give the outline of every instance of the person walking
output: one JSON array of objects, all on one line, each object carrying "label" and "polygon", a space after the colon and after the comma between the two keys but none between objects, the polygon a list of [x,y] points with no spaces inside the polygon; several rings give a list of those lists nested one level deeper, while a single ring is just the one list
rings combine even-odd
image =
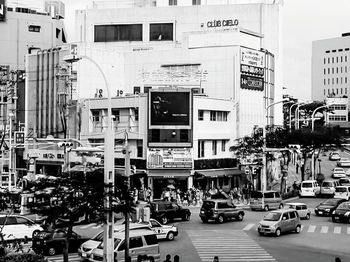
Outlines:
[{"label": "person walking", "polygon": [[219,260],[218,256],[215,256],[213,260],[213,262],[219,262]]},{"label": "person walking", "polygon": [[165,262],[171,262],[171,255],[169,254],[166,255],[166,260],[163,261]]},{"label": "person walking", "polygon": [[179,257],[180,256],[176,255],[174,257],[174,262],[179,262],[180,260],[179,261]]}]

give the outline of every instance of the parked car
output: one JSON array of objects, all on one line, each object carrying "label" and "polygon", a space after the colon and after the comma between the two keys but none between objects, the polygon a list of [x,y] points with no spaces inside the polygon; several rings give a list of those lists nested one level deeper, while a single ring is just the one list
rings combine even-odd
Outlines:
[{"label": "parked car", "polygon": [[331,152],[330,152],[329,156],[329,160],[333,161],[337,161],[340,160],[341,156],[340,156],[339,152],[333,151]]},{"label": "parked car", "polygon": [[294,231],[297,233],[301,233],[301,223],[299,215],[295,209],[283,209],[281,210],[271,211],[264,216],[263,220],[259,221],[258,230],[259,235],[270,234],[274,234],[278,237],[282,233]]},{"label": "parked car", "polygon": [[289,208],[294,209],[298,212],[298,214],[301,219],[305,219],[309,220],[311,215],[311,211],[310,210],[305,203],[286,203],[286,204]]},{"label": "parked car", "polygon": [[332,172],[332,177],[335,178],[345,178],[346,176],[345,172],[343,168],[342,168],[337,167],[333,169]]},{"label": "parked car", "polygon": [[317,181],[315,180],[306,180],[301,182],[300,189],[299,193],[300,197],[312,196],[315,197],[320,194],[320,187]]},{"label": "parked car", "polygon": [[239,220],[237,221],[242,221],[245,214],[243,210],[238,208],[234,205],[227,199],[213,199],[211,200],[204,200],[200,210],[200,214],[199,215],[203,223],[207,223],[210,220],[214,220],[219,223],[222,223],[229,220],[234,219]]},{"label": "parked car", "polygon": [[[37,253],[52,256],[63,252],[64,244],[63,239],[67,238],[68,234],[67,230],[61,229],[57,229],[53,231],[41,231],[34,236],[33,235],[32,246],[33,250]],[[71,236],[68,238],[69,252],[76,252],[78,248],[81,244],[87,240],[87,238],[84,238],[74,232],[72,232]]]},{"label": "parked car", "polygon": [[347,200],[347,201],[350,200],[350,186],[337,186],[335,189],[334,199],[335,198],[339,198]]},{"label": "parked car", "polygon": [[340,178],[338,181],[340,185],[345,186],[350,186],[350,178]]},{"label": "parked car", "polygon": [[181,219],[185,221],[189,221],[190,219],[191,213],[189,209],[180,206],[176,203],[171,202],[167,201],[156,201],[146,205],[150,207],[151,217],[151,218],[155,219],[164,225],[168,223],[170,221],[176,219]]},{"label": "parked car", "polygon": [[5,240],[24,239],[26,236],[28,239],[32,239],[32,236],[34,232],[42,231],[44,229],[38,224],[37,224],[32,220],[23,216],[17,215],[7,215],[3,214],[5,215],[0,215],[0,224],[2,228],[3,239]]},{"label": "parked car", "polygon": [[350,223],[350,202],[348,201],[341,203],[332,213],[332,221],[335,222],[345,222]]},{"label": "parked car", "polygon": [[321,185],[320,190],[320,194],[323,196],[329,196],[333,197],[335,192],[335,187],[339,185],[339,183],[338,181],[330,180],[324,180]]},{"label": "parked car", "polygon": [[270,190],[272,191],[252,191],[251,193],[251,197],[250,206],[251,210],[255,210],[260,209],[267,211],[271,209],[279,209],[283,208],[282,198],[281,197],[279,193],[279,192],[274,191]]},{"label": "parked car", "polygon": [[318,205],[315,208],[315,214],[318,216],[330,216],[335,209],[343,202],[346,200],[342,199],[337,199],[331,198],[333,199],[328,199],[322,202]]},{"label": "parked car", "polygon": [[[103,240],[104,235],[104,231],[100,231],[100,232],[90,239],[89,239],[83,243],[82,243],[78,249],[78,255],[81,257],[82,261],[88,261],[90,256],[93,249],[98,247]],[[130,231],[142,229],[145,230],[152,231],[152,229],[146,224],[134,223],[130,223],[129,225],[129,229]],[[114,232],[116,233],[121,232],[125,232],[125,220],[120,224],[114,224]]]},{"label": "parked car", "polygon": [[170,240],[170,241],[174,240],[175,237],[178,236],[178,230],[177,226],[173,225],[164,225],[160,224],[157,220],[153,219],[151,219],[147,222],[140,222],[141,225],[145,225],[149,227],[153,230],[156,235],[158,240],[163,239]]},{"label": "parked car", "polygon": [[[155,262],[160,262],[160,251],[158,241],[156,236],[154,233],[147,230],[140,229],[136,230],[130,231],[129,238],[129,252],[132,261],[137,261],[138,256],[146,254],[153,257]],[[115,261],[124,261],[125,255],[125,249],[126,245],[125,240],[125,232],[119,232],[114,234],[114,251]],[[89,261],[94,262],[98,262],[103,261],[103,241],[98,247],[93,249],[90,257]]]},{"label": "parked car", "polygon": [[340,167],[350,167],[350,160],[347,158],[339,158],[341,159],[337,161],[337,166]]},{"label": "parked car", "polygon": [[350,168],[345,171],[346,176],[350,176]]}]

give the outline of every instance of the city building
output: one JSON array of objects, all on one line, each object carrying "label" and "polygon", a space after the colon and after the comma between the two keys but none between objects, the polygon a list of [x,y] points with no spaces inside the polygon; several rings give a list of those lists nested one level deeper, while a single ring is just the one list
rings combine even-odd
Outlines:
[{"label": "city building", "polygon": [[[0,2],[0,48],[2,51],[0,53],[0,128],[1,136],[5,136],[5,140],[1,146],[2,157],[1,161],[1,186],[9,186],[9,181],[14,185],[17,173],[26,170],[26,165],[23,161],[23,145],[16,145],[13,147],[15,141],[8,141],[19,131],[24,131],[25,115],[25,56],[33,52],[33,50],[39,50],[53,48],[66,42],[67,38],[63,22],[62,17],[51,17],[50,13],[40,12],[30,8],[24,8],[2,0]],[[9,178],[9,173],[12,173],[12,179]],[[48,2],[47,9],[52,5]],[[10,136],[10,128],[12,132]]]}]

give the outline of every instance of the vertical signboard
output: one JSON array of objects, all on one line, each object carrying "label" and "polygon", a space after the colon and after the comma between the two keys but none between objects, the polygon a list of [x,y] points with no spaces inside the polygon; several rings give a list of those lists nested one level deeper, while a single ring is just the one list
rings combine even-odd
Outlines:
[{"label": "vertical signboard", "polygon": [[263,91],[264,89],[264,53],[253,49],[241,48],[241,88],[244,89]]},{"label": "vertical signboard", "polygon": [[6,12],[5,1],[6,0],[0,0],[0,22],[5,21]]}]

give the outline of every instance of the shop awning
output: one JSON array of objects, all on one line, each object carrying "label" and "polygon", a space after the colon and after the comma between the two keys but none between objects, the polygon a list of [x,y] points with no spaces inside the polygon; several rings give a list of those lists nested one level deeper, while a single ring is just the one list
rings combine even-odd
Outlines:
[{"label": "shop awning", "polygon": [[190,170],[174,170],[162,169],[160,170],[148,170],[148,176],[151,177],[168,178],[185,177],[189,177],[191,173],[190,174]]},{"label": "shop awning", "polygon": [[196,174],[207,177],[215,177],[232,176],[236,176],[244,174],[244,171],[234,168],[225,168],[221,169],[213,169],[199,170],[195,170]]},{"label": "shop awning", "polygon": [[[125,169],[123,168],[116,168],[114,169],[115,171],[115,175],[120,176],[125,176]],[[136,175],[143,174],[147,173],[146,172],[146,170],[138,169],[136,171]],[[132,171],[131,175],[135,174]]]}]

